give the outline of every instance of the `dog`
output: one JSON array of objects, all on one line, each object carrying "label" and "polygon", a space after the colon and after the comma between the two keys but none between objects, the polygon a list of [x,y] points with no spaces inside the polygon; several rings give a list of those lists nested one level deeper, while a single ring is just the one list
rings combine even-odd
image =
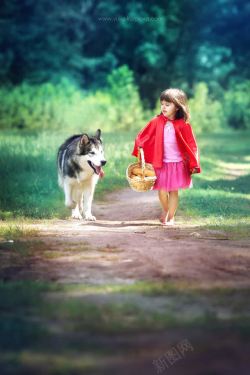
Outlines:
[{"label": "dog", "polygon": [[103,177],[104,173],[102,168],[106,163],[103,147],[103,143],[101,139],[101,131],[99,128],[94,136],[90,136],[86,133],[78,135],[74,135],[69,138],[59,147],[57,155],[58,177],[58,185],[64,190],[66,207],[72,209],[72,217],[78,219],[83,219],[90,221],[94,221],[97,219],[92,214],[92,203],[96,185],[99,179]]}]

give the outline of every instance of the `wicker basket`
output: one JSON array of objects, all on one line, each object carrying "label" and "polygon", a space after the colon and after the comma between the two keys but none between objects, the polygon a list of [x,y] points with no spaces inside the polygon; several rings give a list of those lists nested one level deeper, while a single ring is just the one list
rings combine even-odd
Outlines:
[{"label": "wicker basket", "polygon": [[[126,171],[126,177],[128,181],[130,186],[134,191],[141,192],[145,192],[152,189],[156,180],[155,172],[153,167],[150,163],[145,163],[144,153],[142,148],[139,148],[138,153],[138,162],[129,165]],[[137,176],[138,177],[131,178],[132,171],[135,167],[139,167],[142,168],[143,174],[141,177]],[[146,168],[154,172],[154,176],[150,177],[145,177],[145,168]]]}]

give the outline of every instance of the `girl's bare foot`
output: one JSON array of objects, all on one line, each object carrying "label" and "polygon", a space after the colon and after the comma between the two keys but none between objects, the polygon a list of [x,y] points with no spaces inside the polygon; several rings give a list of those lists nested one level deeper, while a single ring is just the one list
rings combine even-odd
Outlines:
[{"label": "girl's bare foot", "polygon": [[159,219],[161,223],[165,223],[167,219],[167,215],[168,213],[164,211],[163,211]]},{"label": "girl's bare foot", "polygon": [[163,222],[163,225],[166,226],[173,226],[175,223],[174,219],[174,218],[167,221]]},{"label": "girl's bare foot", "polygon": [[162,222],[163,225],[167,225],[168,226],[173,225],[175,224],[175,220],[174,216],[172,217],[170,217],[169,212],[165,220],[165,221]]}]

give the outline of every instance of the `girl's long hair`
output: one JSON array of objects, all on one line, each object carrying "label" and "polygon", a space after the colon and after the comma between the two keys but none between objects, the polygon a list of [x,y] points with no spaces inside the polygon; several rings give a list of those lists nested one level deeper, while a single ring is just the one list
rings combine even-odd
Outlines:
[{"label": "girl's long hair", "polygon": [[174,88],[170,88],[168,89],[163,91],[160,96],[160,101],[166,100],[165,101],[174,103],[178,109],[177,110],[175,118],[178,119],[183,118],[187,123],[190,119],[190,117],[186,94],[180,89]]}]

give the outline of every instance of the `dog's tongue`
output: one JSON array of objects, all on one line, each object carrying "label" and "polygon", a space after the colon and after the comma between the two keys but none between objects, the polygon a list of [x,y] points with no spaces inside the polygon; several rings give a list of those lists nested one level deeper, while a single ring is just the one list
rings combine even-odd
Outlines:
[{"label": "dog's tongue", "polygon": [[103,178],[104,176],[104,172],[102,168],[100,168],[99,175],[100,178]]},{"label": "dog's tongue", "polygon": [[100,178],[103,178],[104,176],[104,172],[101,166],[95,166],[95,170],[97,174],[98,174]]}]

